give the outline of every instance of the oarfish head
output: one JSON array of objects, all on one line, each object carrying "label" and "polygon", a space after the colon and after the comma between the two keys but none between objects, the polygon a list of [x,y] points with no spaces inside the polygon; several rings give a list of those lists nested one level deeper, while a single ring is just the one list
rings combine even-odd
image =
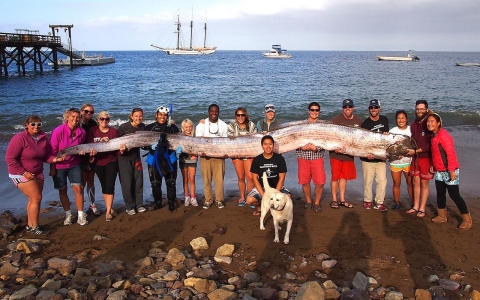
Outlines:
[{"label": "oarfish head", "polygon": [[387,147],[386,152],[387,150],[387,155],[390,160],[396,160],[404,156],[408,153],[408,149],[412,149],[413,147],[413,143],[411,138],[407,136],[403,135],[398,135],[395,140],[395,142]]}]

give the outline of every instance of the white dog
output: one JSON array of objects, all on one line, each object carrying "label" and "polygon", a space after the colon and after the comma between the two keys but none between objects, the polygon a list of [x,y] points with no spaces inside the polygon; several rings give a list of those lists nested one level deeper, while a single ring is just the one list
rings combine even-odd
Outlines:
[{"label": "white dog", "polygon": [[265,231],[264,223],[264,219],[268,211],[270,211],[273,218],[275,231],[275,237],[274,242],[279,243],[279,235],[278,231],[282,229],[278,224],[287,221],[287,227],[283,243],[288,245],[289,241],[289,236],[292,224],[293,218],[293,203],[289,195],[282,193],[276,189],[269,186],[266,173],[265,171],[263,174],[263,183],[265,190],[265,192],[262,198],[261,206],[260,229]]}]

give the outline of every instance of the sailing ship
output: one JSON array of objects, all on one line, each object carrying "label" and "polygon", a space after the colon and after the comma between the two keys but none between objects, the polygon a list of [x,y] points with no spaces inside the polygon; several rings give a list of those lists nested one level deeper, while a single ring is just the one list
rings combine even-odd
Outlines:
[{"label": "sailing ship", "polygon": [[180,42],[181,32],[181,23],[178,14],[177,16],[177,22],[173,23],[176,25],[176,31],[174,32],[176,35],[176,48],[165,48],[151,44],[152,47],[159,49],[166,53],[168,55],[206,55],[211,54],[215,52],[217,47],[206,47],[207,27],[207,23],[204,23],[204,43],[203,47],[192,47],[193,27],[193,16],[190,25],[190,43],[189,47],[183,47]]}]

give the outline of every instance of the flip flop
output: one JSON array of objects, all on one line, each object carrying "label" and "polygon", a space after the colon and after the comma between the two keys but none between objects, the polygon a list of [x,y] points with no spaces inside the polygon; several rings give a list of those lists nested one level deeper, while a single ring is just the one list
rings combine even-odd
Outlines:
[{"label": "flip flop", "polygon": [[338,209],[339,207],[338,203],[336,202],[338,201],[333,201],[330,203],[330,207],[334,209]]},{"label": "flip flop", "polygon": [[321,212],[322,210],[321,206],[320,205],[319,203],[318,205],[314,205],[313,209],[315,213],[316,212]]},{"label": "flip flop", "polygon": [[238,206],[240,206],[240,207],[245,205],[246,203],[246,199],[244,198],[243,197],[239,203],[238,201]]},{"label": "flip flop", "polygon": [[342,206],[348,208],[353,208],[354,206],[350,203],[346,201],[342,201],[344,202],[340,202],[339,205],[340,206]]},{"label": "flip flop", "polygon": [[252,205],[248,206],[252,209],[256,209],[258,207],[254,205]]},{"label": "flip flop", "polygon": [[409,214],[417,213],[420,212],[416,209],[412,207],[411,209],[410,207],[409,211],[408,209],[406,213]]},{"label": "flip flop", "polygon": [[304,209],[308,209],[312,207],[313,207],[311,202],[309,203],[305,203],[304,208]]},{"label": "flip flop", "polygon": [[427,214],[423,211],[418,210],[418,212],[416,216],[419,218],[424,218],[426,215]]},{"label": "flip flop", "polygon": [[255,211],[254,213],[253,211],[253,216],[260,216],[261,214],[261,212],[259,211]]}]

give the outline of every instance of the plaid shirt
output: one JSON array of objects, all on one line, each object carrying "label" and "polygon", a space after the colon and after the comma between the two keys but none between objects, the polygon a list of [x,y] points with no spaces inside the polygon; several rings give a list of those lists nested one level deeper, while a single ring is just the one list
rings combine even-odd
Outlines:
[{"label": "plaid shirt", "polygon": [[296,149],[296,154],[297,158],[299,158],[307,160],[313,160],[321,158],[325,157],[324,156],[324,149],[320,147],[317,147],[317,151],[307,150],[301,150],[300,148]]}]

